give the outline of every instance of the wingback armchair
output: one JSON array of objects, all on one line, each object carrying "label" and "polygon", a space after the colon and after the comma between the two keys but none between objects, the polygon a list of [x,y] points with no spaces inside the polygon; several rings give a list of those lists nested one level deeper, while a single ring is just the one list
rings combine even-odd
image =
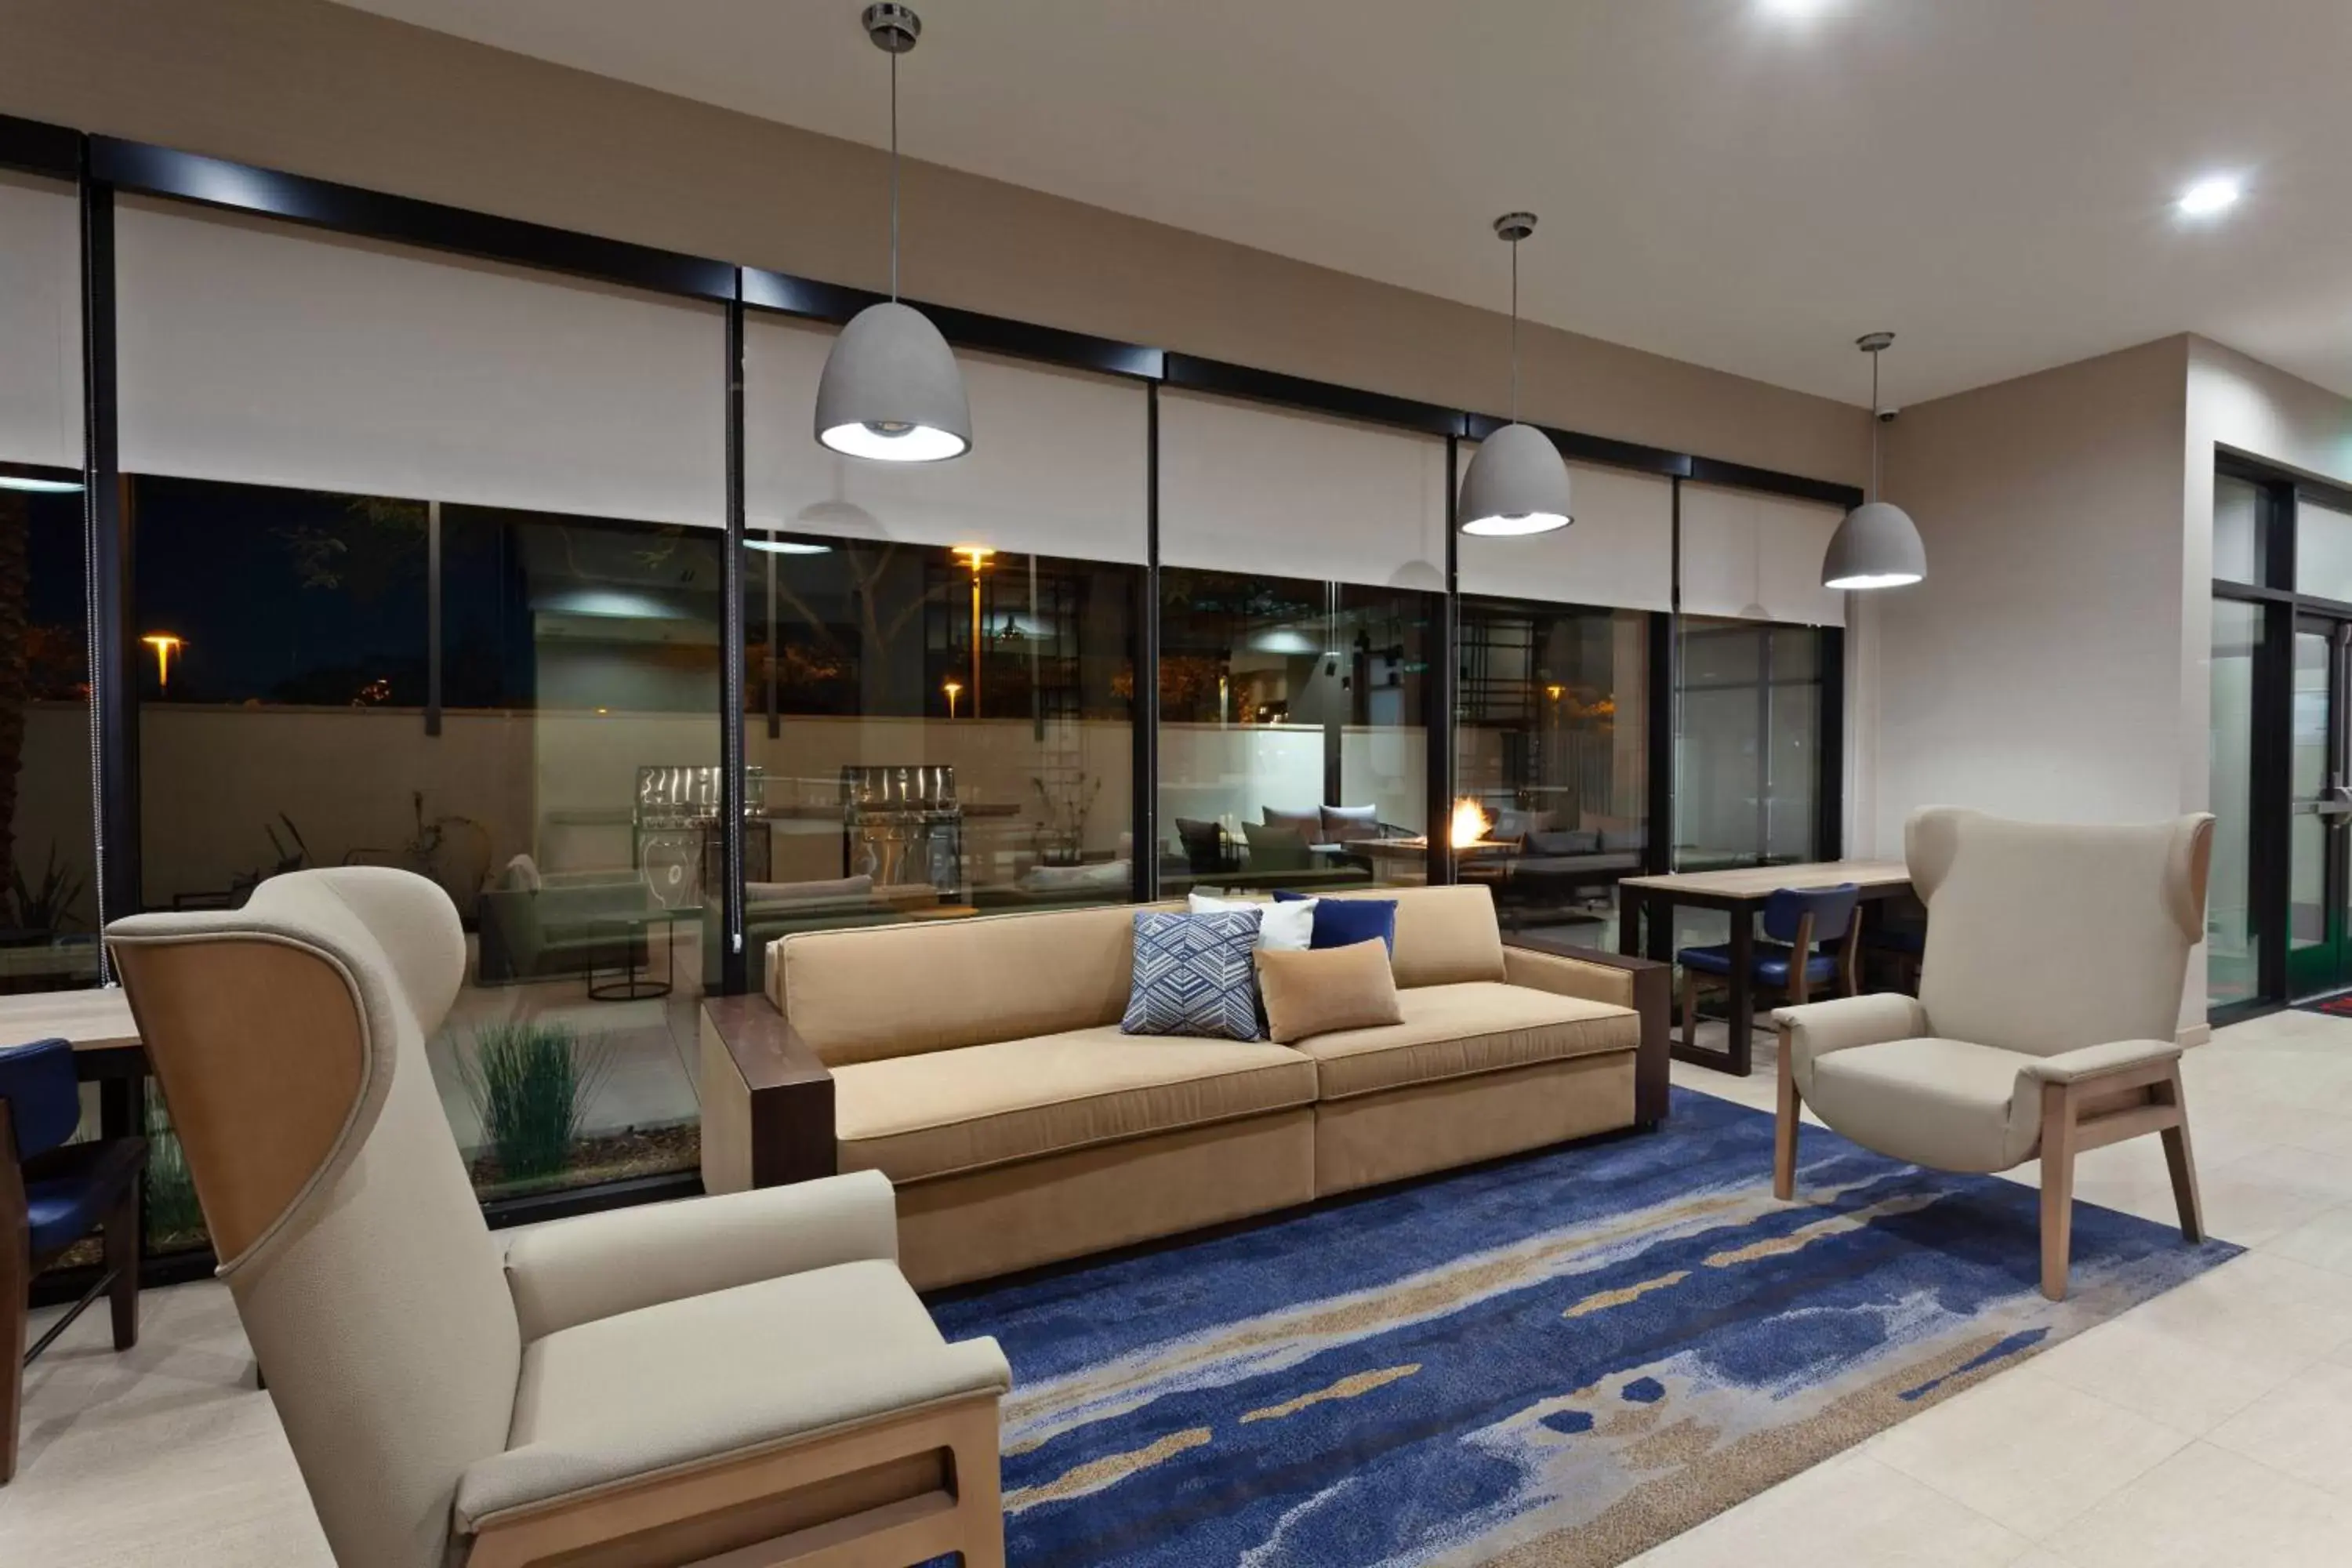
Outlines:
[{"label": "wingback armchair", "polygon": [[1831,1128],[1883,1154],[1939,1169],[1989,1173],[2041,1159],[2042,1290],[2053,1300],[2064,1297],[2070,1249],[2074,1162],[2083,1151],[2155,1132],[2163,1142],[2184,1237],[2203,1239],[2176,1040],[2188,959],[2201,932],[2213,818],[2205,814],[2140,826],[2079,826],[2018,822],[1939,806],[1916,813],[1906,828],[1910,879],[1929,912],[1918,995],[1866,994],[1775,1011],[1780,1038],[1775,1194],[1793,1196],[1800,1107],[1809,1104]]},{"label": "wingback armchair", "polygon": [[434,1087],[424,1047],[458,992],[466,948],[456,909],[431,881],[392,869],[351,868],[292,873],[263,883],[242,910],[127,918],[107,932],[184,1148],[216,1252],[331,1546],[342,1568],[643,1568],[690,1563],[911,1563],[954,1552],[973,1566],[1003,1564],[996,1426],[1009,1370],[993,1341],[946,1343],[896,1267],[895,1209],[888,1182],[872,1174],[572,1218],[523,1233],[502,1255],[486,1226]]}]

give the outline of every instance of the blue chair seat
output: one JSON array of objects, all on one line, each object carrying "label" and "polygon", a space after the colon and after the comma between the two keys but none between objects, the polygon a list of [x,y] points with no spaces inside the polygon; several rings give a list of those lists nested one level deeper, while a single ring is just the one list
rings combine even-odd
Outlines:
[{"label": "blue chair seat", "polygon": [[27,1184],[27,1216],[29,1226],[29,1252],[37,1258],[56,1254],[99,1227],[113,1194],[94,1184],[68,1178]]},{"label": "blue chair seat", "polygon": [[53,1256],[100,1227],[108,1211],[137,1173],[144,1155],[143,1139],[117,1139],[100,1142],[68,1145],[25,1163],[29,1254],[36,1259]]},{"label": "blue chair seat", "polygon": [[[1792,950],[1785,944],[1759,941],[1754,944],[1751,973],[1754,980],[1772,986],[1785,986],[1790,978]],[[1701,973],[1727,977],[1733,973],[1731,950],[1728,943],[1683,949],[1676,954],[1678,963]],[[1834,955],[1817,953],[1811,959],[1806,971],[1808,984],[1834,983],[1838,974],[1838,961]]]}]

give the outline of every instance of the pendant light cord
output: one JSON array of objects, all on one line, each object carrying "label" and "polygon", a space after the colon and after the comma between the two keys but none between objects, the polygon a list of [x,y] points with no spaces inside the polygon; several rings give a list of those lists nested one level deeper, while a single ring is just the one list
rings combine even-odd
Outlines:
[{"label": "pendant light cord", "polygon": [[1510,243],[1511,274],[1511,312],[1510,333],[1511,372],[1511,423],[1518,423],[1520,373],[1518,316],[1518,297],[1519,288],[1517,254],[1519,242],[1515,238]]},{"label": "pendant light cord", "polygon": [[1880,359],[1883,350],[1874,349],[1871,353],[1873,370],[1873,392],[1870,412],[1873,438],[1873,462],[1870,498],[1874,503],[1880,498]]},{"label": "pendant light cord", "polygon": [[891,300],[895,303],[899,297],[899,190],[898,53],[892,52],[889,57],[890,93],[890,255]]}]

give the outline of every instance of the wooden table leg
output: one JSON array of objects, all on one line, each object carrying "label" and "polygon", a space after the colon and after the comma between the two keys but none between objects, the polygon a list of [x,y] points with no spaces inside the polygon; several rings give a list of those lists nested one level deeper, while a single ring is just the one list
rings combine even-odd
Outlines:
[{"label": "wooden table leg", "polygon": [[1729,1010],[1727,1072],[1745,1079],[1752,1072],[1752,1021],[1753,915],[1748,910],[1733,911],[1730,942]]},{"label": "wooden table leg", "polygon": [[1619,951],[1622,955],[1631,957],[1642,955],[1641,936],[1642,899],[1639,891],[1621,883],[1618,889],[1619,914]]}]

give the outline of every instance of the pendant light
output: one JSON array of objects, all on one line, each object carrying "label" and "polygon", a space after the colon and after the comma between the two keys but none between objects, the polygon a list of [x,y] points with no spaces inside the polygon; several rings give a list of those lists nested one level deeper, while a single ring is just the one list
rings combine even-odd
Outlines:
[{"label": "pendant light", "polygon": [[887,462],[934,462],[961,457],[972,446],[969,406],[962,379],[947,342],[928,318],[898,300],[898,59],[915,47],[922,28],[919,16],[904,4],[876,4],[866,6],[860,23],[873,44],[890,57],[891,161],[890,300],[862,310],[843,330],[831,351],[820,381],[814,416],[814,436],[824,446],[850,456]]},{"label": "pendant light", "polygon": [[1556,531],[1571,524],[1570,474],[1557,448],[1543,432],[1518,422],[1519,361],[1517,244],[1533,233],[1538,218],[1530,213],[1511,213],[1495,220],[1495,233],[1511,246],[1511,422],[1486,437],[1473,458],[1460,497],[1461,532],[1480,536],[1519,536]]},{"label": "pendant light", "polygon": [[1880,472],[1879,427],[1881,422],[1879,356],[1893,343],[1895,333],[1881,331],[1857,339],[1857,347],[1871,356],[1873,440],[1870,500],[1843,519],[1825,552],[1821,581],[1825,589],[1865,591],[1910,585],[1924,580],[1927,567],[1924,545],[1914,521],[1900,508],[1879,499]]}]

